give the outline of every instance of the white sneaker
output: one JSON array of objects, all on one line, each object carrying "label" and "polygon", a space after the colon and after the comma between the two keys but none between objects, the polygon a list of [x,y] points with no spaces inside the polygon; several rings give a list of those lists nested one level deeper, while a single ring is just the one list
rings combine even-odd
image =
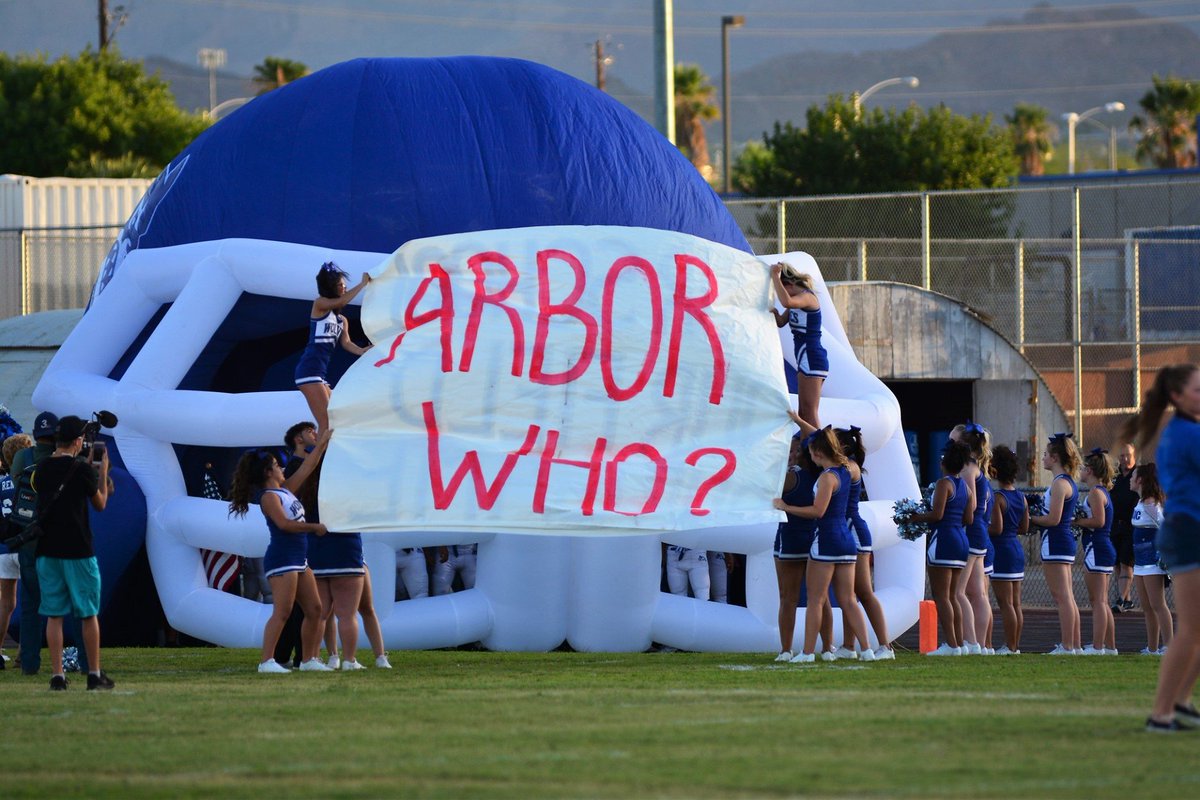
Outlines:
[{"label": "white sneaker", "polygon": [[866,649],[856,654],[859,660],[867,662],[874,662],[876,659],[875,652],[871,649]]},{"label": "white sneaker", "polygon": [[989,647],[983,647],[982,654],[986,656],[992,656],[996,655],[996,649]]},{"label": "white sneaker", "polygon": [[1105,655],[1104,648],[1096,649],[1093,645],[1089,644],[1083,648],[1080,654],[1087,656]]},{"label": "white sneaker", "polygon": [[1003,645],[1000,649],[995,650],[995,654],[998,655],[1004,656],[1013,654],[1013,651],[1010,650],[1007,645]]},{"label": "white sneaker", "polygon": [[1102,655],[1114,656],[1119,655],[1119,651],[1115,648],[1104,648]]},{"label": "white sneaker", "polygon": [[959,648],[949,646],[947,643],[943,643],[936,649],[925,654],[928,656],[939,656],[937,657],[957,655]]},{"label": "white sneaker", "polygon": [[302,662],[299,668],[300,671],[332,671],[332,669],[324,663],[315,657],[303,662]]},{"label": "white sneaker", "polygon": [[965,655],[982,655],[982,648],[980,644],[967,642],[962,647]]},{"label": "white sneaker", "polygon": [[834,655],[839,659],[848,659],[853,660],[857,658],[856,651],[853,650],[844,646],[840,646],[833,651]]},{"label": "white sneaker", "polygon": [[1152,650],[1147,647],[1141,649],[1139,654],[1146,656],[1155,656],[1160,655],[1160,651],[1156,650]]},{"label": "white sneaker", "polygon": [[336,653],[332,653],[329,657],[326,663],[329,668],[333,670],[339,669],[341,662],[340,656]]},{"label": "white sneaker", "polygon": [[1060,643],[1045,655],[1057,656],[1068,655],[1072,655],[1076,652],[1072,649],[1066,648]]},{"label": "white sneaker", "polygon": [[1156,651],[1156,655],[1160,656],[1164,656],[1167,652],[1168,648],[1165,644],[1160,649]]},{"label": "white sneaker", "polygon": [[821,659],[826,662],[834,662],[840,659],[839,658],[835,651],[823,651],[821,654]]},{"label": "white sneaker", "polygon": [[955,649],[957,650],[951,654],[957,656],[965,656],[971,654],[968,648],[965,644]]},{"label": "white sneaker", "polygon": [[793,654],[789,651],[782,651],[775,657],[774,662],[790,662],[793,656]]},{"label": "white sneaker", "polygon": [[1073,656],[1074,655],[1083,655],[1084,653],[1082,648],[1077,648],[1072,651]]},{"label": "white sneaker", "polygon": [[894,650],[885,646],[881,646],[874,651],[874,657],[876,661],[889,660],[895,660],[896,656]]},{"label": "white sneaker", "polygon": [[260,663],[257,668],[258,673],[271,674],[283,674],[290,673],[291,669],[285,666],[280,664],[273,659],[269,659]]},{"label": "white sneaker", "polygon": [[350,660],[340,662],[340,670],[345,671],[362,670],[366,668],[355,660]]},{"label": "white sneaker", "polygon": [[815,654],[811,653],[805,653],[801,652],[792,657],[791,663],[815,663]]},{"label": "white sneaker", "polygon": [[386,654],[376,657],[375,664],[376,668],[387,669],[392,669],[392,666]]}]

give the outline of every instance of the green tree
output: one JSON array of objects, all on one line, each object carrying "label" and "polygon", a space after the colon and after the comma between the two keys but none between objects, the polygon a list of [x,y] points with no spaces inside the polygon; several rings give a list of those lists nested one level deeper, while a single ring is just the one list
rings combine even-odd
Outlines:
[{"label": "green tree", "polygon": [[1044,107],[1023,103],[1017,103],[1012,114],[1005,117],[1013,144],[1014,152],[1020,160],[1020,175],[1044,175],[1046,161],[1052,156],[1052,142],[1058,130],[1046,120],[1048,112]]},{"label": "green tree", "polygon": [[141,63],[123,60],[112,46],[101,53],[87,49],[77,57],[63,56],[50,63],[44,56],[0,54],[0,171],[40,177],[70,175],[74,176],[155,174],[209,124],[203,116],[184,112],[177,108],[166,83],[158,77],[146,75]]},{"label": "green tree", "polygon": [[259,87],[257,94],[261,95],[283,86],[308,74],[310,69],[304,63],[280,57],[267,56],[262,63],[254,66],[253,71],[253,80]]},{"label": "green tree", "polygon": [[1154,75],[1153,88],[1138,101],[1145,115],[1137,115],[1130,120],[1130,128],[1141,135],[1136,151],[1137,158],[1161,168],[1193,167],[1197,164],[1195,118],[1200,112],[1200,82],[1188,81],[1170,76],[1164,78]]},{"label": "green tree", "polygon": [[681,63],[674,67],[674,96],[678,147],[706,179],[713,177],[704,123],[719,118],[719,110],[713,102],[715,89],[698,65]]}]

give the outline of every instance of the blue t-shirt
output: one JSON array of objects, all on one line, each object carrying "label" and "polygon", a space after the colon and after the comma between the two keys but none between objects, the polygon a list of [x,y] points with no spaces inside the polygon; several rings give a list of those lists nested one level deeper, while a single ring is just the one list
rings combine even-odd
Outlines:
[{"label": "blue t-shirt", "polygon": [[1177,412],[1163,431],[1156,453],[1156,459],[1160,482],[1167,497],[1163,512],[1171,514],[1181,513],[1200,521],[1200,423]]}]

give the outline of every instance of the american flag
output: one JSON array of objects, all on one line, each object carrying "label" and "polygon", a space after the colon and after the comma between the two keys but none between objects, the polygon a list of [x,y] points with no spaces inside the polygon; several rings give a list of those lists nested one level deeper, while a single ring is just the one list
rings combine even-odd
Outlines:
[{"label": "american flag", "polygon": [[[200,548],[201,557],[209,587],[223,591],[228,591],[235,587],[240,575],[240,563],[238,555]],[[221,489],[210,473],[211,465],[207,463],[203,479],[202,495],[205,499],[224,501]]]}]

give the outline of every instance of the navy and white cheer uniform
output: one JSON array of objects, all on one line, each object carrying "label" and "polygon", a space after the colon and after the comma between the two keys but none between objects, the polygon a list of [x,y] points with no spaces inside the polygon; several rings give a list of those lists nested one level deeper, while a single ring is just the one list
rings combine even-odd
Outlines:
[{"label": "navy and white cheer uniform", "polygon": [[945,503],[942,518],[933,524],[927,551],[927,561],[930,566],[958,569],[965,567],[968,556],[968,541],[963,519],[964,511],[969,498],[965,482],[958,475],[947,475],[943,479],[949,481],[952,491]]},{"label": "navy and white cheer uniform", "polygon": [[[1041,558],[1043,562],[1073,564],[1077,553],[1077,543],[1071,530],[1078,498],[1077,486],[1071,476],[1059,473],[1054,480],[1061,478],[1067,481],[1071,492],[1064,500],[1059,524],[1044,530],[1041,549]],[[1044,506],[1049,510],[1053,485],[1053,479],[1044,494]]]},{"label": "navy and white cheer uniform", "polygon": [[831,472],[838,480],[838,487],[831,497],[825,512],[817,521],[816,537],[810,549],[810,559],[823,562],[842,563],[855,563],[857,559],[857,543],[849,528],[847,517],[847,510],[851,484],[849,470],[843,466],[824,469],[822,474]]},{"label": "navy and white cheer uniform", "polygon": [[1018,533],[1021,521],[1026,511],[1027,501],[1023,493],[1017,489],[1006,490],[1002,489],[997,491],[1007,501],[1002,517],[1003,530],[992,539],[995,555],[992,579],[1000,581],[1020,581],[1024,579],[1025,554]]},{"label": "navy and white cheer uniform", "polygon": [[329,362],[343,332],[346,319],[331,311],[323,317],[310,319],[310,329],[308,342],[294,372],[294,379],[297,386],[313,383],[328,383],[326,378]]},{"label": "navy and white cheer uniform", "polygon": [[464,590],[473,588],[476,580],[477,550],[477,544],[448,546],[449,554],[448,559],[435,565],[433,578],[434,586],[434,595],[445,595],[451,593],[455,574],[460,574]]},{"label": "navy and white cheer uniform", "polygon": [[851,483],[847,507],[847,517],[849,526],[856,541],[857,553],[870,553],[873,549],[872,537],[870,529],[860,513],[859,508],[863,485],[860,474],[860,479]]},{"label": "navy and white cheer uniform", "polygon": [[1135,506],[1132,516],[1134,567],[1134,575],[1139,576],[1166,575],[1161,566],[1156,543],[1156,538],[1163,519],[1162,507],[1152,499],[1148,500],[1143,499]]},{"label": "navy and white cheer uniform", "polygon": [[403,548],[396,551],[396,599],[417,599],[429,596],[429,577],[426,559],[423,548]]},{"label": "navy and white cheer uniform", "polygon": [[[264,558],[264,571],[267,578],[289,572],[304,571],[307,567],[307,554],[308,536],[303,533],[290,533],[280,530],[268,515],[266,519],[270,535],[270,540]],[[305,511],[302,502],[285,488],[263,490],[263,494],[272,493],[279,497],[286,519],[305,523]]]},{"label": "navy and white cheer uniform", "polygon": [[690,585],[693,597],[700,600],[710,600],[710,576],[706,551],[674,545],[667,545],[666,573],[669,589],[672,594],[686,596]]},{"label": "navy and white cheer uniform", "polygon": [[822,321],[821,312],[819,308],[814,310],[788,309],[788,319],[793,338],[797,370],[805,376],[823,378],[828,376],[829,365],[827,353],[822,343],[821,335]]},{"label": "navy and white cheer uniform", "polygon": [[968,542],[968,550],[971,555],[986,556],[990,537],[988,530],[990,521],[992,497],[992,489],[988,480],[979,470],[974,477],[974,486],[976,505],[974,516],[971,522],[965,526]]},{"label": "navy and white cheer uniform", "polygon": [[707,551],[710,580],[710,601],[726,604],[728,603],[728,566],[726,560],[726,554],[722,551]]},{"label": "navy and white cheer uniform", "polygon": [[329,532],[323,536],[310,535],[308,545],[308,563],[317,578],[327,578],[345,576],[361,576],[365,574],[362,539],[359,533]]},{"label": "navy and white cheer uniform", "polygon": [[[1110,536],[1113,517],[1113,505],[1108,491],[1102,485],[1097,488],[1104,493],[1105,500],[1104,509],[1105,523],[1100,529],[1084,529],[1082,540],[1084,551],[1084,564],[1087,572],[1106,574],[1112,574],[1116,561],[1116,551]],[[1088,498],[1084,497],[1084,508],[1088,509]],[[1091,513],[1089,508],[1089,518]]]},{"label": "navy and white cheer uniform", "polygon": [[[778,524],[773,551],[776,558],[783,560],[807,560],[816,534],[817,520],[787,514],[787,519]],[[795,484],[791,490],[783,492],[782,498],[785,503],[799,507],[812,506],[814,499],[814,475],[797,465],[790,468],[796,479]]]}]

